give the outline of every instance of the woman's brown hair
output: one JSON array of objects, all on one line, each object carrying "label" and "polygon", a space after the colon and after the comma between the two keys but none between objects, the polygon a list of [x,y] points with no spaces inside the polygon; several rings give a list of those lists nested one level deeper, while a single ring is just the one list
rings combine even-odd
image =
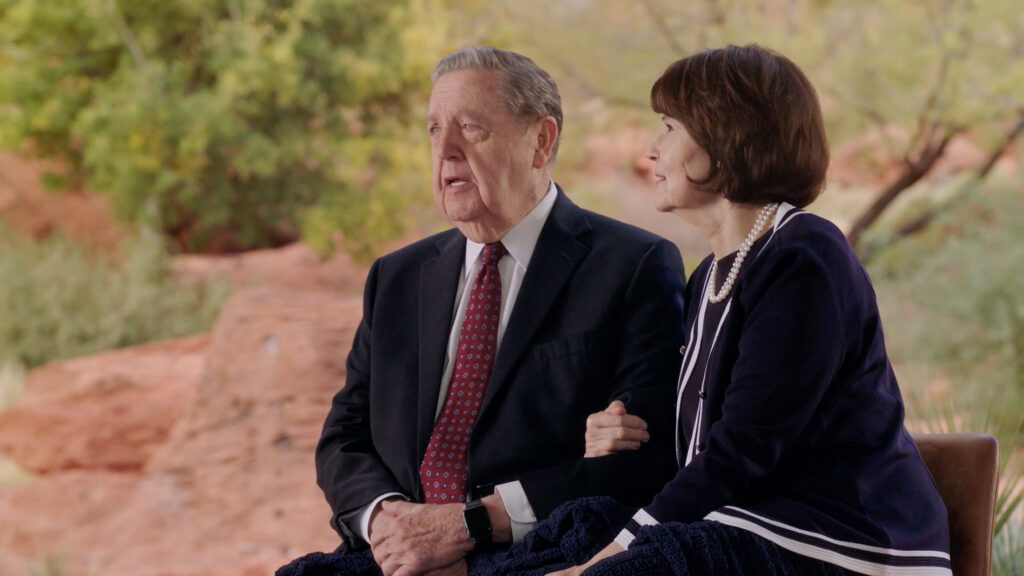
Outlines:
[{"label": "woman's brown hair", "polygon": [[756,45],[741,47],[730,45],[724,48],[705,51],[674,62],[652,86],[650,100],[653,111],[676,119],[710,156],[711,168],[707,177],[694,183],[709,191],[720,193],[731,202],[760,204],[782,200],[801,208],[810,204],[823,189],[829,155],[820,106],[813,86],[797,66],[784,56]]}]

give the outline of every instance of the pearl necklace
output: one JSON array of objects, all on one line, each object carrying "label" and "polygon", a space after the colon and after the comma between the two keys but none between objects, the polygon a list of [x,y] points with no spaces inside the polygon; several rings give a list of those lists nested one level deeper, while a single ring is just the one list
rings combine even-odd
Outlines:
[{"label": "pearl necklace", "polygon": [[709,302],[718,303],[722,301],[729,295],[738,275],[740,268],[750,249],[768,220],[778,207],[779,203],[769,203],[761,209],[753,226],[742,243],[738,251],[727,277],[720,290],[716,292],[715,285],[717,274],[717,259],[713,260],[710,270],[710,277],[706,294]]}]

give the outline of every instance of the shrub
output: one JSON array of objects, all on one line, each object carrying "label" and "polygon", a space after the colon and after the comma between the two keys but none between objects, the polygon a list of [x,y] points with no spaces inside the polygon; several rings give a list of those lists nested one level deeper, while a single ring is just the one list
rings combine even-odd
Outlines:
[{"label": "shrub", "polygon": [[184,286],[175,281],[168,273],[169,258],[158,240],[141,236],[124,241],[122,249],[113,257],[94,254],[57,235],[37,243],[20,238],[0,226],[0,357],[0,364],[13,361],[28,369],[50,361],[157,340],[184,336],[209,330],[228,291],[225,285]]},{"label": "shrub", "polygon": [[1019,241],[1024,227],[1024,211],[1017,209],[1023,199],[1019,182],[992,179],[936,220],[923,233],[897,243],[876,257],[870,268],[883,311],[887,342],[895,363],[925,364],[956,382],[953,388],[963,399],[974,397],[985,399],[1008,416],[1024,412],[1024,277],[1019,268],[1024,259],[1024,245]]}]

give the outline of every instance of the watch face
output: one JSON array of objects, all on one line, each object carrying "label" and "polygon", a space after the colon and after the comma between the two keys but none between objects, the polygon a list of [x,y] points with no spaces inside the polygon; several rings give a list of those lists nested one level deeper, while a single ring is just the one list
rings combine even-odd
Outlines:
[{"label": "watch face", "polygon": [[474,500],[467,505],[463,513],[464,519],[470,538],[478,542],[488,540],[492,532],[492,527],[486,509],[479,500]]}]

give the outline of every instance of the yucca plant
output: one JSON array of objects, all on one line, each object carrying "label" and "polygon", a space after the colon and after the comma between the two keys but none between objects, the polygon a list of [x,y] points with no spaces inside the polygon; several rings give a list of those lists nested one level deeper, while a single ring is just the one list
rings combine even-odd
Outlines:
[{"label": "yucca plant", "polygon": [[932,400],[916,389],[911,389],[907,394],[908,426],[914,433],[950,433],[979,432],[991,434],[999,440],[999,477],[994,519],[993,566],[993,576],[1024,576],[1024,530],[1018,510],[1024,500],[1024,467],[1015,454],[1024,424],[1024,415],[1007,416],[1005,412],[992,409],[996,402],[971,399],[940,403]]},{"label": "yucca plant", "polygon": [[1004,526],[1003,530],[997,535],[994,541],[993,562],[993,576],[1024,576],[1024,531],[1020,524],[1011,523]]}]

